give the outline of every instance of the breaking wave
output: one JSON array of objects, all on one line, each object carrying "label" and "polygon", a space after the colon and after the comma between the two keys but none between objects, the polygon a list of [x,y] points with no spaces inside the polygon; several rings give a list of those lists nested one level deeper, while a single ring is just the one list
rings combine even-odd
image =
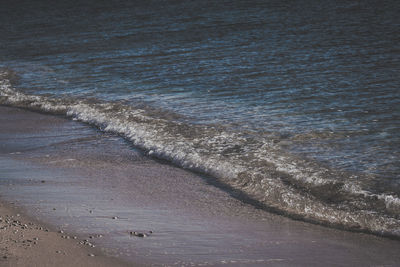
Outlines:
[{"label": "breaking wave", "polygon": [[368,175],[349,173],[326,167],[317,162],[294,155],[281,148],[279,138],[270,133],[239,132],[220,125],[196,125],[185,122],[176,117],[167,115],[163,112],[141,106],[137,107],[119,102],[106,102],[92,99],[60,98],[50,96],[26,94],[12,87],[12,72],[4,70],[0,72],[0,104],[65,115],[73,119],[94,125],[105,131],[120,134],[149,155],[167,160],[181,167],[200,172],[211,176],[219,182],[247,196],[268,209],[294,218],[330,226],[400,238],[400,199],[395,194],[373,193],[363,182],[368,180]]}]

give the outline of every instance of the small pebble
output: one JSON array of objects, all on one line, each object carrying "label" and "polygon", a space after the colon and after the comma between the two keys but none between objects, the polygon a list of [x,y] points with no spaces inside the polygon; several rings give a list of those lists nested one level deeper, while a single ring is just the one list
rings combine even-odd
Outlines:
[{"label": "small pebble", "polygon": [[93,257],[96,255],[89,253],[88,256]]},{"label": "small pebble", "polygon": [[134,231],[135,232],[130,232],[130,234],[138,237],[146,237],[147,235],[143,233],[141,233]]},{"label": "small pebble", "polygon": [[117,219],[119,217],[114,216],[116,217],[112,217],[112,219]]}]

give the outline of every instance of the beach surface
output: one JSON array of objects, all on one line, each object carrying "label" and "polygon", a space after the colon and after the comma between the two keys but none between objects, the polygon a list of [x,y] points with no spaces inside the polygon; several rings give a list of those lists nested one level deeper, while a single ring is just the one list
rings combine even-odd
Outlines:
[{"label": "beach surface", "polygon": [[297,221],[267,212],[251,205],[251,200],[215,182],[213,178],[190,172],[159,160],[147,157],[123,138],[61,116],[48,115],[20,109],[0,106],[0,218],[0,241],[0,266],[117,266],[125,264],[134,265],[224,266],[231,265],[244,266],[397,266],[400,262],[400,241],[367,234],[348,232]]},{"label": "beach surface", "polygon": [[98,249],[81,244],[76,236],[68,236],[62,233],[57,232],[50,226],[48,226],[31,218],[22,215],[18,212],[18,208],[11,204],[2,202],[0,205],[0,227],[1,231],[0,240],[0,254],[1,252],[0,266],[131,266],[134,264],[128,264],[114,258],[107,257]]}]

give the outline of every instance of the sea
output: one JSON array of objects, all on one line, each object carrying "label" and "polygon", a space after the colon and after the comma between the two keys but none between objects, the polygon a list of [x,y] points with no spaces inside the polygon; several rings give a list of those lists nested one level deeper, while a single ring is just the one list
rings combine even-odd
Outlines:
[{"label": "sea", "polygon": [[40,1],[4,1],[0,7],[0,104],[64,116],[96,127],[102,131],[120,135],[133,146],[149,156],[209,177],[219,186],[224,186],[253,202],[257,207],[292,218],[329,226],[400,238],[400,1],[340,1],[236,0],[186,0],[106,1],[102,0]]}]

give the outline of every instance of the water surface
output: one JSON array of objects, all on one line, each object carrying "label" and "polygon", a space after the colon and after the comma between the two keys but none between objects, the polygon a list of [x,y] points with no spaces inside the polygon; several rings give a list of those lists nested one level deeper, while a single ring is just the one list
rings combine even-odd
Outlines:
[{"label": "water surface", "polygon": [[9,1],[1,11],[1,37],[0,64],[2,71],[0,103],[65,114],[73,118],[96,125],[104,130],[119,133],[150,155],[165,159],[177,165],[204,173],[247,194],[273,211],[321,223],[389,235],[399,235],[400,194],[399,127],[400,106],[398,73],[400,60],[398,31],[400,6],[396,1],[321,1],[317,3],[305,1],[154,1],[77,1],[61,4],[47,2]]}]

